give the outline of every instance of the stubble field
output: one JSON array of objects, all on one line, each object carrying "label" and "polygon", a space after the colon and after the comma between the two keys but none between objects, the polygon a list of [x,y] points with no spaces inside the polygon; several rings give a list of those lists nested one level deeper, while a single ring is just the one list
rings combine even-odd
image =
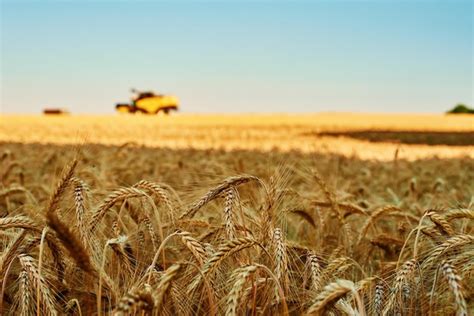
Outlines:
[{"label": "stubble field", "polygon": [[318,314],[352,315],[468,315],[473,312],[474,250],[474,121],[471,117],[433,116],[332,115],[276,116],[66,117],[0,116],[0,267],[1,283],[0,310],[7,315],[191,315],[196,314],[225,315]]}]

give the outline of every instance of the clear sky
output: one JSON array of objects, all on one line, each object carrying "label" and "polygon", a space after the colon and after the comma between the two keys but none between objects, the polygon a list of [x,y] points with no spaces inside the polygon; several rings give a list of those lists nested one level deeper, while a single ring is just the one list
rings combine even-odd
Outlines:
[{"label": "clear sky", "polygon": [[183,112],[310,112],[333,111],[378,112],[442,112],[460,102],[473,106],[473,5],[471,0],[371,1],[212,1],[35,1],[1,0],[1,113],[39,113],[43,107],[67,107],[74,113],[111,113],[115,103],[129,101],[131,87],[178,95]]}]

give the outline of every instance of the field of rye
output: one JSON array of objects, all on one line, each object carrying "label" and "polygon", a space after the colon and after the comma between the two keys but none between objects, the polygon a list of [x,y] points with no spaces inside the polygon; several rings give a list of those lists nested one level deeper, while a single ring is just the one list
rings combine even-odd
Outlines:
[{"label": "field of rye", "polygon": [[[469,137],[474,130],[473,119],[468,117],[442,117],[401,119],[378,117],[322,115],[311,117],[232,118],[148,117],[113,117],[109,119],[89,117],[0,117],[0,310],[2,315],[419,315],[470,315],[474,313],[474,155]],[[383,138],[386,132],[411,131],[400,139],[366,139],[322,134],[322,132],[383,131],[375,136]],[[423,145],[419,139],[441,143]]]}]

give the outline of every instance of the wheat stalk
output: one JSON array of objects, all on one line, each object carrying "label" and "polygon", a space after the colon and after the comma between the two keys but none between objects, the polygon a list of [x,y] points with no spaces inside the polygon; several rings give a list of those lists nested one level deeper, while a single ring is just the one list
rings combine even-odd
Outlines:
[{"label": "wheat stalk", "polygon": [[375,286],[374,305],[374,309],[375,315],[380,315],[382,311],[384,300],[384,286],[382,282],[380,282]]},{"label": "wheat stalk", "polygon": [[39,233],[41,230],[40,226],[34,221],[30,218],[25,216],[19,215],[16,216],[0,218],[0,229],[21,228]]},{"label": "wheat stalk", "polygon": [[144,189],[149,191],[155,193],[159,198],[166,206],[170,212],[170,214],[172,217],[175,210],[168,193],[165,187],[159,184],[152,182],[144,180],[141,180],[141,181],[134,185],[133,187],[140,189]]},{"label": "wheat stalk", "polygon": [[378,209],[371,214],[369,218],[368,218],[360,231],[358,241],[357,239],[357,244],[360,244],[362,240],[365,236],[366,235],[368,230],[373,224],[377,219],[386,214],[388,214],[396,212],[401,212],[401,210],[396,206],[391,205],[387,205]]},{"label": "wheat stalk", "polygon": [[[337,203],[338,208],[339,208],[345,212],[343,216],[345,218],[353,214],[357,214],[366,216],[368,215],[366,211],[360,207],[354,204],[348,203]],[[318,201],[314,201],[311,203],[315,205],[315,206],[326,207],[333,207],[333,204],[330,202]]]},{"label": "wheat stalk", "polygon": [[5,270],[23,249],[20,248],[22,244],[25,239],[26,233],[24,230],[23,232],[19,233],[13,241],[9,244],[7,248],[3,250],[1,255],[0,258],[0,276],[4,277]]},{"label": "wheat stalk", "polygon": [[279,280],[281,280],[286,271],[287,267],[287,256],[285,246],[285,244],[283,240],[283,236],[282,232],[280,228],[276,228],[274,231],[273,236],[274,247],[276,264],[275,271],[276,275]]},{"label": "wheat stalk", "polygon": [[256,244],[255,240],[251,238],[246,237],[227,241],[219,247],[217,251],[206,261],[201,271],[202,275],[198,275],[190,285],[189,292],[193,292],[200,283],[203,277],[206,277],[215,270],[222,261],[233,254],[241,250],[251,247]]},{"label": "wheat stalk", "polygon": [[453,229],[447,220],[442,216],[433,211],[429,211],[427,214],[430,218],[433,223],[445,234],[449,236],[450,236],[454,235],[454,231]]},{"label": "wheat stalk", "polygon": [[235,192],[235,188],[233,187],[229,187],[231,188],[226,189],[224,193],[225,195],[225,204],[224,211],[225,225],[227,237],[229,239],[233,239],[236,237],[236,233],[234,219],[233,209],[234,203],[236,199]]},{"label": "wheat stalk", "polygon": [[314,254],[310,254],[308,257],[309,265],[311,272],[311,281],[312,281],[311,285],[311,289],[314,291],[318,291],[321,287],[321,268],[318,257]]},{"label": "wheat stalk", "polygon": [[99,206],[95,212],[93,213],[88,225],[89,231],[92,232],[95,230],[98,224],[105,215],[107,211],[115,204],[120,201],[123,201],[130,198],[141,197],[146,196],[145,192],[136,188],[132,188],[122,188],[115,191],[105,198],[103,202]]},{"label": "wheat stalk", "polygon": [[451,209],[453,210],[449,210],[444,216],[444,219],[448,222],[452,221],[453,219],[464,218],[474,220],[474,210],[466,209]]},{"label": "wheat stalk", "polygon": [[20,301],[20,315],[23,316],[27,316],[32,314],[31,306],[30,302],[32,298],[31,284],[28,273],[26,269],[24,269],[20,272],[19,279],[19,294],[21,298]]},{"label": "wheat stalk", "polygon": [[388,313],[394,306],[395,302],[399,296],[400,292],[403,292],[403,298],[406,299],[410,294],[409,277],[416,267],[416,259],[412,259],[405,262],[400,268],[397,273],[391,294],[387,303],[384,309],[384,315]]},{"label": "wheat stalk", "polygon": [[221,183],[207,192],[205,195],[198,200],[178,218],[181,220],[187,217],[193,217],[198,210],[205,205],[216,198],[223,192],[229,188],[236,187],[240,185],[251,181],[255,181],[260,182],[260,179],[254,176],[246,175],[241,175],[239,176],[235,176],[227,178]]},{"label": "wheat stalk", "polygon": [[426,260],[424,260],[422,264],[424,268],[431,266],[435,261],[439,259],[439,257],[448,252],[461,247],[474,243],[474,236],[468,235],[456,235],[451,237],[445,241],[441,244],[430,250],[429,254]]},{"label": "wheat stalk", "polygon": [[322,291],[315,299],[313,304],[310,306],[306,312],[308,314],[322,315],[324,311],[329,305],[329,304],[333,303],[345,295],[350,292],[356,292],[354,283],[348,280],[343,280],[341,279],[336,281],[325,286]]},{"label": "wheat stalk", "polygon": [[466,302],[464,296],[463,289],[461,285],[462,278],[457,274],[457,272],[449,262],[445,261],[441,263],[441,267],[443,274],[447,281],[454,295],[457,308],[457,314],[455,315],[462,316],[467,316],[468,314]]},{"label": "wheat stalk", "polygon": [[24,254],[18,255],[18,257],[21,264],[23,268],[34,281],[33,283],[38,285],[40,289],[41,298],[48,310],[52,315],[58,315],[58,312],[56,308],[56,304],[55,299],[53,294],[50,290],[50,288],[43,276],[39,274],[37,266],[34,260],[31,256]]},{"label": "wheat stalk", "polygon": [[80,179],[76,178],[71,178],[74,186],[74,198],[76,217],[76,221],[77,221],[76,225],[81,235],[81,239],[84,241],[87,235],[86,230],[85,207],[85,201],[87,189],[87,185]]},{"label": "wheat stalk", "polygon": [[239,299],[242,295],[243,290],[243,286],[245,285],[247,279],[257,270],[256,266],[251,265],[246,267],[235,269],[230,279],[234,281],[233,285],[227,297],[226,304],[227,306],[225,314],[227,316],[233,316],[237,315]]},{"label": "wheat stalk", "polygon": [[114,312],[114,316],[123,316],[132,314],[133,309],[135,312],[142,311],[152,314],[151,313],[154,307],[154,301],[151,295],[148,291],[130,291],[119,300],[118,306]]},{"label": "wheat stalk", "polygon": [[88,252],[84,247],[81,241],[64,223],[60,221],[56,213],[52,212],[47,212],[47,222],[48,226],[55,231],[57,236],[69,253],[70,257],[73,258],[76,263],[80,268],[86,272],[91,273],[97,272],[96,271],[92,264],[90,256]]},{"label": "wheat stalk", "polygon": [[201,243],[197,240],[191,236],[191,233],[184,231],[182,231],[177,234],[180,236],[183,243],[193,255],[201,266],[206,259],[207,257],[206,251]]},{"label": "wheat stalk", "polygon": [[173,280],[177,277],[179,273],[183,266],[179,264],[174,264],[167,269],[163,275],[157,287],[157,291],[154,294],[155,304],[157,313],[160,313],[161,309],[162,309],[165,296],[169,289]]}]

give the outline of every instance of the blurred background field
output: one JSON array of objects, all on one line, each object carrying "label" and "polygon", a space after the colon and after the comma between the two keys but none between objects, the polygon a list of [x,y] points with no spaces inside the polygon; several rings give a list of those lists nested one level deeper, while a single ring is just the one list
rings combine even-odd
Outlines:
[{"label": "blurred background field", "polygon": [[70,115],[50,116],[33,116],[9,115],[0,117],[0,142],[9,142],[52,144],[100,144],[121,146],[128,143],[156,148],[185,149],[253,150],[268,152],[274,150],[285,152],[294,151],[338,154],[364,159],[391,160],[396,150],[399,158],[411,160],[415,159],[435,157],[443,158],[464,157],[474,157],[474,117],[467,115],[439,115],[335,114],[325,113],[308,115],[222,115],[203,115],[181,114],[170,116],[121,115],[95,116],[74,116]]}]

